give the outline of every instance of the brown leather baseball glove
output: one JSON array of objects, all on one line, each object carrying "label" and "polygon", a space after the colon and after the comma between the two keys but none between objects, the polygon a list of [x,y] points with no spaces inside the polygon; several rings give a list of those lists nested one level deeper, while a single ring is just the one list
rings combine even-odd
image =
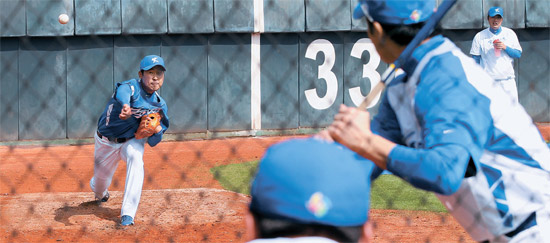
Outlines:
[{"label": "brown leather baseball glove", "polygon": [[152,113],[141,117],[141,121],[137,131],[135,133],[135,137],[136,139],[140,139],[151,136],[161,130],[157,128],[160,126],[161,116],[159,113]]}]

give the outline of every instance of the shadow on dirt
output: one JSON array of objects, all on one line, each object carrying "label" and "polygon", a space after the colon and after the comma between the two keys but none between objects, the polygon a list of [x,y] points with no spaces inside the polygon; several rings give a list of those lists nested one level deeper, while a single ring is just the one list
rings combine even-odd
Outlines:
[{"label": "shadow on dirt", "polygon": [[96,201],[90,201],[81,203],[77,206],[64,206],[55,210],[55,215],[54,219],[59,222],[63,223],[67,226],[73,225],[69,219],[71,216],[78,215],[94,215],[97,217],[115,222],[118,222],[118,217],[121,211],[119,210],[103,207]]}]

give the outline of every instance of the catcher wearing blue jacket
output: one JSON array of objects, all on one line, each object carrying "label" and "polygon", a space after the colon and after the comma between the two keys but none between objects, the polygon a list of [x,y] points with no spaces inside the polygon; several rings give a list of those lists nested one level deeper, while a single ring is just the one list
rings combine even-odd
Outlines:
[{"label": "catcher wearing blue jacket", "polygon": [[[416,187],[434,192],[443,204],[474,240],[482,242],[550,242],[550,151],[532,120],[521,105],[511,99],[505,90],[499,85],[471,58],[467,56],[447,38],[434,34],[419,45],[403,66],[404,73],[389,83],[380,105],[379,112],[371,122],[368,112],[342,105],[332,124],[320,136],[338,141],[376,164],[379,168],[387,170],[407,181]],[[402,0],[361,0],[354,14],[355,18],[366,16],[369,27],[367,32],[383,61],[393,63],[423,24],[433,12],[436,0],[407,0],[405,5]]]},{"label": "catcher wearing blue jacket", "polygon": [[[95,194],[96,199],[101,202],[106,202],[109,198],[108,188],[120,160],[124,160],[127,164],[127,171],[124,194],[121,211],[121,225],[125,226],[134,224],[134,219],[140,200],[144,177],[144,165],[143,158],[145,141],[152,147],[160,142],[164,133],[169,126],[169,120],[166,103],[157,92],[163,84],[165,68],[164,61],[160,56],[150,55],[143,58],[140,63],[139,78],[117,83],[115,91],[98,121],[98,129],[95,135],[94,168],[94,175],[90,182],[91,189]],[[143,116],[160,113],[160,125],[153,131],[142,133],[139,128]],[[135,137],[144,137],[139,139]]]}]

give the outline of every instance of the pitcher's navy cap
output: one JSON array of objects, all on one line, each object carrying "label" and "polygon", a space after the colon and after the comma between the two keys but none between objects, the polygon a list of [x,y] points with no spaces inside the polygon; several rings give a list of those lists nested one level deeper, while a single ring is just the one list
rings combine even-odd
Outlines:
[{"label": "pitcher's navy cap", "polygon": [[488,16],[491,17],[495,17],[493,16],[500,15],[501,17],[505,17],[503,15],[503,9],[500,7],[494,6],[496,7],[491,7],[488,12]]},{"label": "pitcher's navy cap", "polygon": [[353,14],[353,18],[358,19],[365,16],[372,22],[374,21],[385,24],[402,25],[408,25],[426,21],[434,12],[436,8],[435,0],[359,0],[358,4],[354,10]]},{"label": "pitcher's navy cap", "polygon": [[165,70],[166,70],[165,63],[164,65],[164,61],[160,56],[154,55],[148,55],[143,58],[140,63],[140,70],[149,70],[155,66],[160,66]]},{"label": "pitcher's navy cap", "polygon": [[268,148],[261,161],[256,175],[252,183],[251,192],[252,199],[249,206],[252,211],[269,218],[284,219],[304,224],[320,224],[334,226],[360,226],[367,222],[370,197],[370,177],[374,164],[340,144],[312,138],[306,139],[292,139],[274,145]]}]

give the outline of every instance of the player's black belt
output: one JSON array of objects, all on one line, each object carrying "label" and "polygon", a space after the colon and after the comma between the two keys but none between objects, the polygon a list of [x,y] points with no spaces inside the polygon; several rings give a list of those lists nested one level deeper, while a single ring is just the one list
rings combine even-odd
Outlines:
[{"label": "player's black belt", "polygon": [[102,139],[104,137],[108,139],[109,141],[117,143],[123,143],[129,140],[131,138],[119,138],[103,136],[98,130],[97,133],[98,137]]}]

